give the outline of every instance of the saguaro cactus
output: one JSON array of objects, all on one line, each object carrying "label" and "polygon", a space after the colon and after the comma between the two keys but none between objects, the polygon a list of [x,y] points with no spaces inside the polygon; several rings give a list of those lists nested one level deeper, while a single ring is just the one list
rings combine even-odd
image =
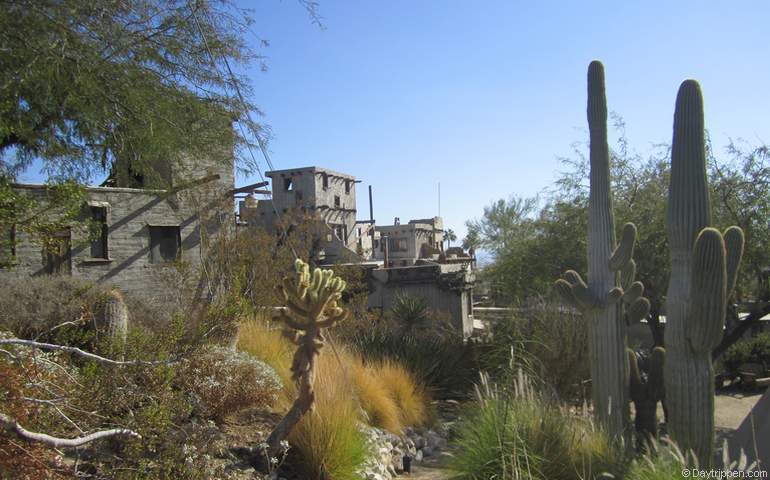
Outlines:
[{"label": "saguaro cactus", "polygon": [[286,307],[280,311],[279,316],[286,326],[284,333],[297,347],[291,366],[292,378],[297,384],[298,391],[297,397],[289,411],[274,429],[268,439],[269,457],[275,457],[282,448],[280,444],[290,433],[306,412],[312,410],[314,401],[314,393],[313,389],[315,360],[324,344],[323,330],[346,318],[347,311],[337,304],[347,284],[343,280],[335,276],[331,270],[316,269],[311,273],[308,265],[299,259],[295,263],[296,276],[284,278],[282,284],[278,289],[279,296],[284,299]]},{"label": "saguaro cactus", "polygon": [[637,321],[646,316],[649,309],[649,301],[642,296],[643,284],[634,281],[636,267],[632,259],[636,230],[633,224],[625,224],[620,245],[616,245],[615,228],[610,187],[610,157],[607,139],[607,112],[603,65],[597,60],[589,65],[587,114],[590,134],[590,183],[588,231],[588,284],[574,271],[568,271],[556,283],[557,291],[570,303],[582,311],[588,322],[593,402],[596,417],[612,436],[623,435],[629,423],[628,392],[628,365],[626,353],[626,326],[622,309],[623,303],[629,303],[628,313],[630,321]]},{"label": "saguaro cactus", "polygon": [[714,378],[711,354],[722,338],[727,300],[734,288],[743,249],[743,231],[737,227],[729,227],[724,234],[710,227],[711,215],[706,169],[703,100],[700,87],[695,80],[687,80],[681,84],[677,97],[673,132],[671,176],[667,217],[667,232],[670,246],[671,276],[666,301],[667,322],[665,332],[666,359],[664,372],[669,432],[683,451],[693,451],[702,466],[712,463],[714,437]]}]

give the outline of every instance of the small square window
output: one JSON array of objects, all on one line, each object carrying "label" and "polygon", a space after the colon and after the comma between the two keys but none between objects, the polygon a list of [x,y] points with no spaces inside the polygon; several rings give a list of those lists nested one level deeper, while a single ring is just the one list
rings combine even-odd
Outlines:
[{"label": "small square window", "polygon": [[181,243],[180,226],[149,226],[150,235],[151,263],[163,263],[176,261],[180,257]]},{"label": "small square window", "polygon": [[336,195],[334,197],[334,204],[335,208],[340,208],[341,204],[341,201],[340,196]]}]

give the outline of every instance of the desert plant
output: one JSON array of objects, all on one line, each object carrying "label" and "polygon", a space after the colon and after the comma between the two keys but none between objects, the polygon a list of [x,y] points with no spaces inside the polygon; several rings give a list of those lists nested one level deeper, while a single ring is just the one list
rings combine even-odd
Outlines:
[{"label": "desert plant", "polygon": [[727,301],[734,289],[743,249],[743,231],[737,227],[730,227],[723,233],[711,227],[711,210],[706,171],[706,150],[702,93],[699,84],[693,80],[686,80],[680,86],[676,102],[672,147],[671,176],[667,214],[667,232],[670,249],[671,275],[666,302],[667,322],[665,333],[666,360],[664,372],[669,432],[673,440],[686,452],[692,450],[703,466],[711,463],[714,445],[714,375],[711,353],[723,337]]},{"label": "desert plant", "polygon": [[764,333],[736,343],[727,350],[723,358],[724,368],[733,375],[738,375],[738,370],[740,366],[746,363],[755,363],[764,366],[765,370],[770,369],[770,333]]},{"label": "desert plant", "polygon": [[421,426],[430,420],[430,412],[428,408],[428,398],[420,385],[416,383],[408,370],[399,363],[391,360],[383,360],[374,366],[389,395],[395,402],[399,410],[401,423],[406,426]]},{"label": "desert plant", "polygon": [[120,291],[116,289],[110,289],[105,295],[104,299],[101,303],[97,319],[97,331],[101,330],[110,338],[123,345],[126,341],[128,329],[129,315],[128,308]]},{"label": "desert plant", "polygon": [[644,448],[645,444],[657,436],[658,419],[657,414],[657,404],[664,399],[663,371],[665,359],[665,349],[656,346],[647,360],[647,371],[643,372],[640,367],[636,352],[631,349],[627,349],[630,368],[630,395],[635,407],[635,428],[638,439],[637,443],[640,448]]},{"label": "desert plant", "polygon": [[390,313],[399,324],[403,331],[408,332],[416,328],[424,326],[431,316],[431,311],[427,302],[423,297],[413,295],[403,292],[397,292],[391,308]]},{"label": "desert plant", "polygon": [[589,418],[575,415],[536,391],[525,375],[518,375],[510,391],[499,389],[483,377],[477,392],[477,397],[457,429],[457,450],[451,464],[461,479],[485,480],[490,479],[510,480],[523,478],[532,479],[580,480],[595,478],[606,472],[619,473],[624,463],[623,454],[602,430],[594,426]]},{"label": "desert plant", "polygon": [[345,282],[335,276],[331,270],[314,269],[311,275],[309,265],[298,259],[295,263],[295,278],[285,276],[279,290],[287,308],[280,310],[279,316],[286,328],[285,334],[296,347],[291,366],[292,379],[298,386],[297,398],[290,409],[271,433],[267,442],[270,447],[270,458],[278,455],[281,450],[281,442],[285,440],[304,414],[312,409],[314,400],[314,369],[315,361],[324,343],[323,329],[331,327],[347,315],[347,311],[337,305],[345,286]]},{"label": "desert plant", "polygon": [[610,157],[607,139],[607,111],[603,64],[594,60],[588,68],[588,119],[590,135],[590,186],[588,216],[588,284],[583,280],[577,272],[570,270],[556,283],[557,291],[571,304],[582,311],[588,321],[593,404],[597,418],[612,436],[620,436],[626,431],[629,421],[628,398],[628,366],[626,354],[626,328],[619,302],[627,303],[629,321],[639,321],[649,313],[650,302],[642,296],[643,284],[634,281],[636,267],[632,258],[637,228],[628,222],[624,227],[620,244],[616,245],[614,220],[610,187]]},{"label": "desert plant", "polygon": [[281,382],[276,372],[268,365],[243,352],[238,352],[223,347],[207,346],[189,358],[182,361],[180,367],[181,373],[176,377],[182,390],[193,396],[194,414],[205,419],[221,420],[228,414],[249,407],[269,408],[276,400],[281,387]]}]

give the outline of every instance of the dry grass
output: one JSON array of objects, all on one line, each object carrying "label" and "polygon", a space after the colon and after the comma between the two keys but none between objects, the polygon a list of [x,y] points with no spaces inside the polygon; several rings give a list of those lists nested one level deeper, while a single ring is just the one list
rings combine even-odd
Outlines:
[{"label": "dry grass", "polygon": [[429,422],[430,418],[429,399],[423,388],[415,382],[413,375],[402,365],[392,360],[386,359],[374,365],[374,369],[398,408],[402,425],[407,426],[421,426]]}]

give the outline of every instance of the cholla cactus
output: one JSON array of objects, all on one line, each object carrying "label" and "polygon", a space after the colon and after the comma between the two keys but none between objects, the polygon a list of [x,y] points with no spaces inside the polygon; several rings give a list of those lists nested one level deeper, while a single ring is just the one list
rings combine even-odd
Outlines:
[{"label": "cholla cactus", "polygon": [[700,86],[693,80],[685,80],[679,89],[674,120],[671,175],[667,216],[667,229],[670,248],[671,276],[666,302],[666,317],[665,342],[667,354],[665,366],[665,383],[669,431],[674,441],[686,452],[692,450],[703,466],[712,463],[714,438],[714,384],[711,351],[720,341],[723,335],[727,301],[734,289],[743,249],[743,231],[737,227],[730,227],[723,234],[711,227],[711,211],[706,172],[703,102]]},{"label": "cholla cactus", "polygon": [[588,284],[575,271],[569,270],[556,283],[557,292],[569,303],[582,311],[588,321],[593,403],[597,418],[613,437],[623,435],[629,423],[628,394],[628,366],[626,352],[626,324],[623,318],[623,304],[627,304],[629,321],[637,322],[649,313],[650,302],[642,296],[644,288],[642,284],[634,281],[636,266],[632,259],[637,227],[629,223],[624,226],[621,242],[617,246],[610,188],[610,158],[607,140],[607,112],[603,65],[595,60],[588,68],[588,103],[587,112],[590,134],[590,182],[588,240]]},{"label": "cholla cactus", "polygon": [[297,346],[291,366],[292,378],[297,384],[298,396],[291,408],[275,428],[268,439],[270,458],[277,457],[281,449],[281,442],[285,440],[304,414],[313,408],[314,398],[313,386],[315,361],[324,343],[323,329],[332,326],[346,317],[347,311],[339,305],[341,295],[347,284],[330,270],[314,269],[311,275],[309,265],[298,259],[295,263],[296,276],[285,277],[278,289],[279,296],[285,301],[286,307],[280,310],[279,317],[285,324],[285,335]]},{"label": "cholla cactus", "polygon": [[647,447],[651,440],[657,436],[658,419],[657,414],[657,404],[664,399],[663,373],[665,358],[665,350],[661,347],[655,347],[648,360],[648,367],[646,376],[642,374],[637,361],[636,353],[632,349],[627,349],[630,368],[630,395],[635,407],[635,425],[640,447]]}]

